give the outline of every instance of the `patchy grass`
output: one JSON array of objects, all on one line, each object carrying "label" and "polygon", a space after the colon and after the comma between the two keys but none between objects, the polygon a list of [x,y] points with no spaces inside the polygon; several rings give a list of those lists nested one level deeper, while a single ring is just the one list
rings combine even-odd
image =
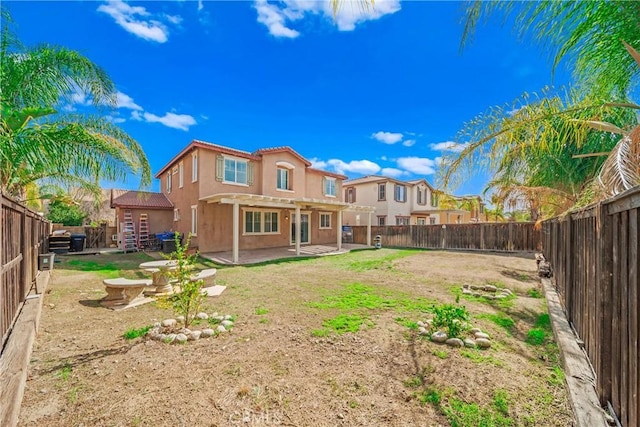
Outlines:
[{"label": "patchy grass", "polygon": [[543,346],[551,341],[552,333],[549,314],[543,313],[538,316],[534,325],[534,327],[527,332],[526,341],[528,344],[536,346]]},{"label": "patchy grass", "polygon": [[418,329],[418,325],[416,321],[413,321],[409,319],[407,319],[403,317],[398,317],[394,319],[397,323],[412,330]]},{"label": "patchy grass", "polygon": [[542,298],[543,296],[541,291],[537,288],[531,288],[526,292],[527,296],[528,296],[532,298]]},{"label": "patchy grass", "polygon": [[475,317],[478,318],[482,318],[487,319],[506,330],[510,334],[512,333],[515,325],[514,320],[508,315],[500,312],[496,314],[480,314]]},{"label": "patchy grass", "polygon": [[341,334],[348,333],[355,333],[359,331],[361,326],[364,324],[371,326],[374,324],[366,317],[356,315],[342,314],[333,318],[323,321],[324,330],[318,330],[311,333],[315,336],[326,336],[331,331]]},{"label": "patchy grass", "polygon": [[487,355],[486,352],[478,349],[462,349],[459,354],[464,357],[469,359],[475,363],[482,364],[489,364],[500,367],[504,366],[504,362],[501,361],[490,355]]},{"label": "patchy grass", "polygon": [[266,308],[261,306],[257,307],[256,306],[255,313],[257,315],[264,315],[268,313],[270,311]]},{"label": "patchy grass", "polygon": [[57,371],[56,376],[58,378],[64,382],[68,381],[70,379],[73,369],[71,365],[69,364],[65,364],[61,369]]},{"label": "patchy grass", "polygon": [[414,249],[396,250],[384,249],[377,251],[361,251],[353,252],[341,257],[329,257],[329,263],[335,266],[357,272],[361,272],[373,270],[382,270],[389,271],[393,270],[393,261],[420,253],[425,251],[420,249]]},{"label": "patchy grass", "polygon": [[123,336],[126,340],[130,340],[138,338],[143,336],[153,327],[150,325],[142,328],[136,329],[130,329],[126,331],[123,335]]}]

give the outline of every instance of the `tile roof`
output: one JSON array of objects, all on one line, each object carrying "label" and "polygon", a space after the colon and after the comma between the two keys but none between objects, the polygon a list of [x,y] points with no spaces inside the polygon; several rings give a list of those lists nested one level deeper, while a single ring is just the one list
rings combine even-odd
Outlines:
[{"label": "tile roof", "polygon": [[257,155],[274,153],[289,152],[303,162],[307,166],[311,166],[311,162],[310,162],[290,147],[288,146],[280,146],[282,147],[277,147],[265,148],[259,149],[252,154]]},{"label": "tile roof", "polygon": [[130,208],[164,209],[173,209],[173,204],[166,196],[164,193],[160,193],[126,190],[113,190],[112,194],[111,207]]}]

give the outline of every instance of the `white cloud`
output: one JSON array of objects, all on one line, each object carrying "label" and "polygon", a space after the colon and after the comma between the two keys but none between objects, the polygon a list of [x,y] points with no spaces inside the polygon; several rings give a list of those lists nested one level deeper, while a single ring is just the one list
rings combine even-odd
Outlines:
[{"label": "white cloud", "polygon": [[397,159],[397,163],[400,168],[409,172],[416,174],[423,175],[427,175],[434,174],[435,172],[436,161],[428,158],[412,157],[403,157]]},{"label": "white cloud", "polygon": [[203,1],[204,0],[198,0],[198,9],[196,10],[200,11],[204,8]]},{"label": "white cloud", "polygon": [[122,123],[126,121],[126,119],[124,118],[111,115],[107,115],[109,116],[105,116],[105,118],[106,120],[115,124]]},{"label": "white cloud", "polygon": [[380,131],[375,133],[370,136],[377,140],[386,144],[394,144],[401,141],[403,138],[403,133],[396,133]]},{"label": "white cloud", "polygon": [[142,111],[144,109],[143,108],[134,102],[133,98],[119,91],[117,93],[117,104],[118,108],[124,108],[134,110]]},{"label": "white cloud", "polygon": [[132,120],[141,121],[143,120],[142,114],[138,111],[135,110],[131,112],[131,118]]},{"label": "white cloud", "polygon": [[165,14],[164,16],[166,20],[167,20],[173,24],[178,25],[182,22],[183,18],[178,15],[171,15]]},{"label": "white cloud", "polygon": [[270,4],[265,0],[258,0],[253,4],[258,13],[258,22],[264,24],[269,29],[269,33],[275,37],[295,38],[299,36],[299,32],[285,26],[285,22],[287,18],[286,13],[274,4]]},{"label": "white cloud", "polygon": [[406,174],[406,172],[402,170],[395,168],[383,168],[381,171],[382,175],[386,176],[395,177],[399,177]]},{"label": "white cloud", "polygon": [[[145,7],[137,6],[131,6],[121,0],[110,0],[105,4],[100,5],[97,10],[107,14],[113,18],[117,24],[127,31],[143,39],[160,43],[165,43],[168,39],[169,31],[165,24],[152,17]],[[169,22],[175,24],[182,19],[178,16],[174,16],[164,15],[163,18]]]},{"label": "white cloud", "polygon": [[[196,121],[192,116],[183,114],[177,114],[169,112],[162,116],[158,116],[152,113],[144,112],[142,116],[145,121],[152,123],[160,123],[168,127],[188,131],[189,127],[198,123]],[[132,115],[133,118],[133,112]]]},{"label": "white cloud", "polygon": [[309,15],[318,15],[337,26],[339,31],[353,31],[357,24],[371,20],[376,20],[385,15],[394,13],[400,10],[400,0],[376,0],[375,5],[367,5],[357,1],[343,1],[334,18],[334,14],[331,2],[326,0],[282,0],[276,3],[269,3],[265,0],[255,0],[254,6],[258,13],[258,21],[269,28],[269,33],[276,37],[296,38],[301,34],[294,29],[290,28],[290,24],[300,20]]},{"label": "white cloud", "polygon": [[409,147],[413,146],[416,142],[416,140],[414,139],[409,139],[404,141],[403,141],[402,145],[408,147]]},{"label": "white cloud", "polygon": [[468,144],[457,143],[453,141],[444,141],[446,142],[434,143],[430,144],[430,149],[434,151],[441,151],[460,152],[464,150],[468,145]]},{"label": "white cloud", "polygon": [[318,169],[325,169],[327,166],[327,162],[321,160],[316,158],[312,158],[308,160],[311,162],[311,167]]},{"label": "white cloud", "polygon": [[341,160],[337,159],[331,159],[326,163],[330,166],[332,166],[335,171],[339,173],[351,172],[366,175],[374,174],[380,171],[381,167],[377,164],[368,160],[354,160],[347,163]]}]

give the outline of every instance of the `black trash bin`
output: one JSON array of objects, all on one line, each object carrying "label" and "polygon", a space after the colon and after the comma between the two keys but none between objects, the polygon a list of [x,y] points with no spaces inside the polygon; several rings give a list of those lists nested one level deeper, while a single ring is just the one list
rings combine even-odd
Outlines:
[{"label": "black trash bin", "polygon": [[71,234],[70,236],[71,242],[70,247],[70,251],[77,252],[82,252],[84,249],[86,239],[86,235],[84,234]]},{"label": "black trash bin", "polygon": [[171,253],[175,251],[176,249],[175,240],[171,239],[163,239],[162,242],[162,252],[165,253]]}]

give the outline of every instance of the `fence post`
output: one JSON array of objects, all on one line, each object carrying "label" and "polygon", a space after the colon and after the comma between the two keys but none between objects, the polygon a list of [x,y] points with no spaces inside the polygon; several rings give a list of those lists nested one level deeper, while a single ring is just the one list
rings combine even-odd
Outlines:
[{"label": "fence post", "polygon": [[514,246],[513,239],[513,226],[514,226],[513,222],[509,222],[508,227],[508,241],[507,250],[512,251],[513,251]]},{"label": "fence post", "polygon": [[481,250],[484,250],[485,248],[485,224],[481,224],[480,227],[480,246]]},{"label": "fence post", "polygon": [[[4,288],[4,275],[2,272],[2,268],[4,265],[4,252],[3,248],[4,244],[3,234],[5,210],[4,207],[3,195],[0,190],[0,297],[4,298],[3,290]],[[0,331],[0,335],[4,335],[4,331]],[[0,312],[0,317],[2,314]],[[0,310],[2,310],[1,306]],[[1,318],[0,321],[1,324]]]},{"label": "fence post", "polygon": [[27,210],[26,206],[24,206],[21,213],[21,220],[20,224],[21,236],[21,249],[20,247],[22,258],[20,271],[21,269],[21,284],[20,288],[21,292],[20,297],[20,302],[23,302],[25,300],[27,292],[27,283],[28,271],[27,273],[28,265],[27,253],[28,249],[28,243],[26,237],[26,222]]},{"label": "fence post", "polygon": [[446,248],[446,224],[443,224],[441,228],[442,232],[441,248],[444,249]]},{"label": "fence post", "polygon": [[561,288],[564,295],[565,307],[569,321],[574,323],[574,309],[573,305],[574,295],[572,283],[573,277],[573,249],[573,219],[570,213],[566,217],[566,224],[565,228],[566,230],[564,242],[565,264],[563,279],[563,283],[561,284]]}]

